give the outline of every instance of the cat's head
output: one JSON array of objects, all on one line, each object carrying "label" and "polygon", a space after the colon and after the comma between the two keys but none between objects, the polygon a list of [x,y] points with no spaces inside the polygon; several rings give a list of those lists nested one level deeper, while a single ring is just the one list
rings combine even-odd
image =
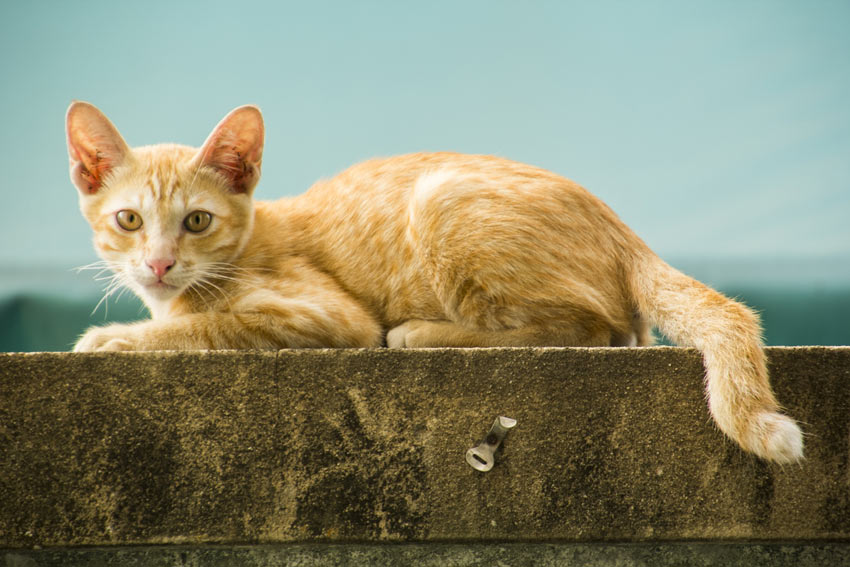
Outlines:
[{"label": "cat's head", "polygon": [[254,215],[251,194],[260,176],[264,131],[262,117],[258,107],[246,106],[235,109],[218,124],[200,149],[170,144],[130,148],[107,117],[93,105],[83,102],[73,102],[66,113],[66,129],[72,181],[79,191],[80,205],[83,214],[93,228],[95,250],[112,270],[152,308],[163,305],[192,286],[201,286],[235,260],[250,237]]}]

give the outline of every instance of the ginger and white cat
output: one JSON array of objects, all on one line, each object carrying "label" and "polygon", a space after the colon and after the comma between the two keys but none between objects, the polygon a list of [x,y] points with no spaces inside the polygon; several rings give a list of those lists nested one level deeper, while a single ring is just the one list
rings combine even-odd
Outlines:
[{"label": "ginger and white cat", "polygon": [[93,228],[95,249],[111,270],[147,304],[153,317],[148,321],[91,328],[77,343],[75,351],[181,349],[274,349],[288,347],[407,347],[533,345],[572,346],[649,345],[651,324],[679,344],[696,346],[704,357],[709,408],[719,428],[744,448],[766,459],[784,463],[802,458],[802,434],[795,421],[781,414],[770,386],[755,313],[666,265],[602,202],[576,184],[551,172],[499,158],[448,153],[424,153],[364,162],[312,187],[303,196],[271,202],[253,202],[251,194],[260,177],[264,130],[261,112],[254,106],[238,107],[221,121],[200,149],[171,144],[130,148],[110,121],[93,105],[75,101],[68,110],[66,121],[72,180],[79,190],[81,210]]}]

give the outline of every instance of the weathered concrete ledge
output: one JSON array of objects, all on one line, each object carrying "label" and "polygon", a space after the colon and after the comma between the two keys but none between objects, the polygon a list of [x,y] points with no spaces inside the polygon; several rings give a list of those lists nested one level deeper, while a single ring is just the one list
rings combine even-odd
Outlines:
[{"label": "weathered concrete ledge", "polygon": [[[563,349],[297,350],[274,352],[234,352],[91,354],[0,354],[0,549],[25,551],[34,547],[150,545],[376,543],[524,542],[543,545],[603,542],[758,541],[767,546],[794,543],[846,550],[850,540],[850,348],[769,348],[773,387],[789,413],[805,424],[808,457],[802,465],[781,467],[760,462],[726,440],[712,425],[704,402],[701,360],[694,350],[661,347],[638,349]],[[492,472],[478,473],[465,462],[464,453],[484,435],[498,414],[518,419]]]}]

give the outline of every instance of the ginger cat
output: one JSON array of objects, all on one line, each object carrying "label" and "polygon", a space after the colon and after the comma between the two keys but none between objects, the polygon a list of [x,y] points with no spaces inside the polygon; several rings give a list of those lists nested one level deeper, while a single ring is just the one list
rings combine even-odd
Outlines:
[{"label": "ginger cat", "polygon": [[803,442],[798,424],[780,412],[768,379],[756,314],[665,264],[602,202],[576,184],[551,172],[499,158],[448,153],[424,153],[364,162],[312,187],[303,196],[271,202],[252,202],[252,192],[260,177],[264,130],[261,112],[251,105],[235,109],[218,124],[200,149],[171,144],[130,148],[110,121],[93,105],[75,101],[68,110],[66,121],[72,180],[79,189],[81,211],[93,228],[95,248],[120,283],[129,287],[150,307],[151,321],[91,328],[77,343],[75,351],[181,349],[275,349],[289,347],[388,347],[555,346],[630,346],[651,344],[650,324],[678,343],[697,347],[704,357],[709,408],[720,429],[744,448],[765,459],[785,464],[802,458]]}]

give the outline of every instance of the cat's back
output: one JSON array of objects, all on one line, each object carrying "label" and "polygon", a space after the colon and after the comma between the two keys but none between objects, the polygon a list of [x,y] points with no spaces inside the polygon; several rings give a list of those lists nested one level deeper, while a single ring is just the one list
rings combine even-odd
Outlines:
[{"label": "cat's back", "polygon": [[373,158],[353,165],[328,181],[317,183],[310,191],[335,193],[344,192],[350,195],[352,190],[361,195],[397,194],[405,197],[413,190],[422,177],[431,175],[486,178],[495,184],[516,185],[517,179],[527,182],[535,179],[547,183],[550,190],[552,183],[578,189],[576,184],[554,173],[538,167],[496,156],[445,152],[420,152],[390,157]]},{"label": "cat's back", "polygon": [[352,166],[332,178],[317,182],[300,199],[310,210],[323,210],[328,219],[345,219],[348,225],[361,221],[374,226],[376,218],[391,220],[410,208],[425,201],[442,199],[447,206],[454,206],[456,197],[477,199],[482,198],[515,203],[557,199],[569,207],[575,204],[603,206],[600,201],[576,183],[548,170],[496,156],[441,152],[421,152],[390,157],[370,159]]},{"label": "cat's back", "polygon": [[363,198],[404,200],[408,197],[416,182],[421,176],[448,168],[468,170],[485,168],[487,164],[500,159],[489,156],[477,156],[446,152],[421,152],[396,156],[372,158],[349,167],[330,179],[320,181],[310,188],[306,195],[312,201],[329,198],[338,201],[358,200],[362,206],[368,204]]},{"label": "cat's back", "polygon": [[427,153],[423,152],[370,160],[354,165],[331,179],[317,183],[303,196],[308,208],[315,211],[322,211],[328,222],[344,222],[351,230],[366,229],[370,231],[385,229],[396,232],[428,217],[440,224],[446,221],[470,225],[500,225],[505,222],[514,227],[556,217],[557,231],[576,230],[595,232],[600,228],[599,221],[603,221],[603,232],[630,233],[616,215],[599,199],[575,182],[546,169],[496,156],[440,152]]},{"label": "cat's back", "polygon": [[431,239],[444,240],[451,232],[459,242],[471,237],[487,239],[499,234],[510,240],[518,233],[528,234],[537,239],[549,239],[569,234],[581,234],[602,246],[611,244],[612,240],[633,239],[632,233],[604,203],[576,183],[548,170],[495,156],[439,152],[410,154],[393,157],[373,159],[357,164],[328,180],[319,181],[304,194],[284,206],[289,212],[297,211],[309,242],[322,242],[327,251],[379,256],[410,254],[410,243],[431,232]]}]

